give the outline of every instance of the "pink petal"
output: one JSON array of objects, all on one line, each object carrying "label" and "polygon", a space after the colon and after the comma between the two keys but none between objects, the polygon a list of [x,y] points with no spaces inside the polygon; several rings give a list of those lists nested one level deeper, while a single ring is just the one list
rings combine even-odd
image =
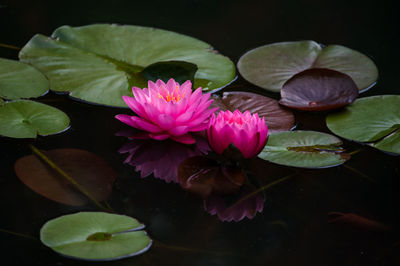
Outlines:
[{"label": "pink petal", "polygon": [[175,121],[173,117],[171,115],[165,114],[159,114],[158,117],[158,125],[165,130],[169,130],[171,128],[175,125]]},{"label": "pink petal", "polygon": [[172,140],[173,140],[180,143],[187,144],[194,144],[196,142],[194,138],[189,134],[184,134],[186,135],[178,136],[172,136],[172,135],[170,136]]},{"label": "pink petal", "polygon": [[146,116],[145,110],[144,112],[142,105],[135,99],[135,98],[127,96],[122,96],[123,99],[130,109],[132,110],[138,115],[144,117],[142,116]]},{"label": "pink petal", "polygon": [[132,116],[131,116],[124,114],[119,114],[115,116],[115,118],[128,125],[136,128],[136,125],[131,119]]},{"label": "pink petal", "polygon": [[156,140],[165,140],[169,138],[170,136],[167,134],[149,134],[149,137]]},{"label": "pink petal", "polygon": [[138,117],[132,116],[131,119],[134,124],[135,122],[135,127],[139,129],[153,133],[158,133],[164,130],[161,129],[161,128],[143,119]]},{"label": "pink petal", "polygon": [[229,125],[227,124],[219,130],[216,130],[216,129],[212,124],[209,128],[208,133],[208,137],[210,145],[216,153],[220,154],[224,153],[223,152],[229,145],[231,143],[234,136],[234,133]]},{"label": "pink petal", "polygon": [[168,132],[172,135],[176,136],[180,136],[185,134],[189,131],[189,127],[187,126],[176,126],[178,127],[171,128]]}]

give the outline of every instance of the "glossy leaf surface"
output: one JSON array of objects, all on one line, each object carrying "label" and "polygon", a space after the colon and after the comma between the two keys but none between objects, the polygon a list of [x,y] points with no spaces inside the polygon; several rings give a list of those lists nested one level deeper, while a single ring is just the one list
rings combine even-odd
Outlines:
[{"label": "glossy leaf surface", "polygon": [[[143,87],[147,85],[148,73],[141,73],[149,66],[160,62],[181,61],[193,64],[198,68],[194,76],[194,88],[201,87],[206,91],[216,90],[226,85],[235,78],[235,66],[228,58],[217,53],[206,43],[191,37],[168,31],[146,27],[109,24],[96,24],[80,27],[63,26],[57,29],[50,38],[42,35],[35,35],[20,52],[20,60],[32,64],[46,74],[50,81],[52,90],[60,92],[69,92],[71,96],[85,101],[112,106],[125,106],[121,95],[132,95],[131,86]],[[162,76],[169,73],[158,74]]]},{"label": "glossy leaf surface", "polygon": [[51,220],[44,224],[40,232],[40,238],[42,243],[59,253],[65,256],[78,259],[100,261],[115,260],[141,254],[150,248],[152,241],[144,231],[137,231],[144,228],[144,225],[139,223],[136,219],[123,215],[119,215],[100,212],[82,212],[78,213],[66,215]]},{"label": "glossy leaf surface", "polygon": [[313,41],[299,41],[295,42],[287,42],[275,43],[262,46],[249,51],[243,55],[239,60],[237,66],[240,73],[245,79],[254,84],[267,90],[275,92],[279,92],[285,82],[296,74],[307,69],[314,68],[325,68],[338,71],[348,75],[353,79],[360,91],[367,89],[375,83],[378,77],[378,72],[377,68],[371,59],[359,52],[340,45],[329,45],[325,47]]},{"label": "glossy leaf surface", "polygon": [[0,98],[12,100],[23,98],[39,97],[47,92],[49,87],[49,83],[45,76],[32,66],[17,61],[0,58]]},{"label": "glossy leaf surface", "polygon": [[320,111],[334,109],[342,107],[352,103],[358,96],[359,92],[356,85],[352,79],[347,75],[333,70],[312,68],[299,73],[290,78],[283,86],[280,92],[281,94],[281,99],[279,103],[290,108],[308,111]]},{"label": "glossy leaf surface", "polygon": [[37,135],[49,135],[58,133],[66,130],[69,126],[69,118],[65,113],[58,109],[41,103],[28,100],[18,100],[10,102],[6,102],[0,106],[0,135],[15,138],[36,138]]},{"label": "glossy leaf surface", "polygon": [[351,157],[339,146],[342,144],[341,140],[334,136],[324,133],[312,131],[292,131],[288,132],[283,132],[272,134],[270,136],[267,144],[258,156],[262,159],[275,163],[288,166],[308,168],[323,168],[330,167],[342,164]]},{"label": "glossy leaf surface", "polygon": [[326,119],[326,123],[329,129],[334,133],[344,138],[360,142],[373,142],[371,145],[376,148],[389,152],[396,153],[400,153],[400,95],[381,95],[358,99],[352,104],[340,112],[331,114]]}]

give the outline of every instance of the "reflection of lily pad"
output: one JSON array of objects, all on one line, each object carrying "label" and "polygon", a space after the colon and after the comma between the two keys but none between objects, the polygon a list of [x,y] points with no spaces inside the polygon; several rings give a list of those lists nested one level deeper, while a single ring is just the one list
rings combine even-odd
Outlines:
[{"label": "reflection of lily pad", "polygon": [[326,123],[329,129],[334,133],[344,138],[360,142],[373,142],[370,146],[389,152],[396,153],[400,153],[400,95],[382,95],[363,98],[357,100],[352,104],[348,106],[341,112],[330,114],[326,119]]},{"label": "reflection of lily pad", "polygon": [[253,113],[258,113],[259,117],[264,117],[267,125],[269,133],[280,131],[286,131],[291,129],[294,125],[294,116],[292,112],[286,108],[279,105],[277,100],[260,95],[252,93],[244,92],[224,92],[222,98],[217,96],[213,96],[214,98],[213,107],[219,107],[222,111],[228,110],[233,111],[237,109],[242,112],[247,110]]},{"label": "reflection of lily pad", "polygon": [[38,135],[45,135],[55,134],[67,129],[69,125],[69,118],[65,113],[56,108],[37,102],[26,100],[15,100],[17,101],[7,102],[1,105],[0,106],[0,135],[16,138],[34,138]]},{"label": "reflection of lily pad", "polygon": [[0,58],[0,98],[10,99],[15,99],[37,97],[45,94],[48,90],[49,85],[48,81],[38,70],[31,66],[17,61],[5,59]]},{"label": "reflection of lily pad", "polygon": [[244,54],[239,60],[237,65],[240,73],[245,79],[254,84],[265,89],[275,92],[279,92],[285,82],[298,73],[307,69],[314,68],[325,68],[338,71],[348,75],[353,79],[360,91],[362,91],[372,86],[378,78],[378,71],[373,61],[366,56],[354,50],[338,45],[329,45],[324,47],[313,41],[299,41],[297,42],[286,42],[270,44],[256,48]]},{"label": "reflection of lily pad", "polygon": [[74,27],[64,26],[59,28],[53,33],[51,38],[41,35],[34,36],[20,52],[20,59],[25,62],[29,62],[46,74],[51,82],[51,90],[63,92],[70,92],[71,96],[90,102],[114,106],[126,106],[121,97],[121,95],[131,95],[131,86],[141,87],[145,85],[143,71],[148,66],[159,62],[174,61],[183,61],[197,65],[198,69],[194,78],[194,88],[201,86],[206,92],[223,87],[233,80],[235,76],[235,66],[229,59],[215,52],[210,45],[194,38],[176,33],[158,29],[135,26],[124,26],[105,24],[96,24],[82,27]]},{"label": "reflection of lily pad", "polygon": [[[44,152],[43,153],[56,165],[71,177],[95,199],[99,201],[106,200],[112,191],[113,183],[117,176],[117,173],[102,158],[97,155],[84,150],[74,149],[57,149]],[[41,195],[55,201],[70,205],[85,205],[89,200],[80,192],[64,177],[35,155],[29,155],[21,158],[15,163],[15,171],[19,179],[30,188]]]},{"label": "reflection of lily pad", "polygon": [[144,231],[138,231],[145,227],[135,219],[127,216],[97,212],[81,212],[75,214],[65,215],[49,221],[43,226],[40,232],[40,238],[42,243],[59,253],[66,256],[79,259],[102,261],[115,260],[132,256],[138,255],[148,250],[151,245],[152,241]]},{"label": "reflection of lily pad", "polygon": [[235,167],[230,167],[216,164],[217,162],[202,156],[195,156],[186,159],[178,166],[178,178],[182,188],[205,198],[212,194],[221,195],[228,195],[238,191],[245,180],[246,176],[242,169]]},{"label": "reflection of lily pad", "polygon": [[279,103],[288,107],[301,110],[312,111],[320,111],[338,108],[352,103],[357,97],[359,93],[356,85],[352,79],[347,75],[333,70],[313,68],[306,70],[295,75],[284,84],[280,92],[282,97]]},{"label": "reflection of lily pad", "polygon": [[289,132],[282,132],[270,135],[268,142],[261,153],[258,156],[263,159],[271,162],[283,165],[308,168],[322,168],[335,166],[343,163],[350,158],[349,157],[340,146],[342,144],[341,140],[334,136],[324,133],[312,131],[293,131]]}]

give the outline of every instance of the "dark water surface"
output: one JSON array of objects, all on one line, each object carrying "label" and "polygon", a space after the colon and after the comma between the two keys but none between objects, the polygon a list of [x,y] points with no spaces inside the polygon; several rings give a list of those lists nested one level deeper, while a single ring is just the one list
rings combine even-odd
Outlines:
[{"label": "dark water surface", "polygon": [[[317,170],[304,170],[274,165],[260,160],[251,161],[253,167],[262,185],[296,172],[293,177],[265,191],[265,201],[263,211],[250,220],[246,218],[239,222],[223,222],[205,211],[201,199],[182,190],[180,186],[151,177],[143,178],[130,166],[122,163],[127,155],[117,153],[127,140],[114,134],[126,127],[113,116],[127,110],[102,107],[74,101],[67,97],[50,93],[38,100],[64,110],[71,119],[71,128],[62,134],[30,140],[0,139],[1,172],[0,185],[1,220],[0,228],[38,238],[41,226],[50,219],[66,214],[84,210],[97,210],[95,206],[72,207],[51,201],[30,190],[15,175],[13,165],[18,158],[31,153],[27,144],[32,143],[40,149],[77,148],[87,150],[101,156],[119,173],[109,202],[117,212],[135,217],[145,224],[154,242],[150,250],[143,255],[115,262],[105,262],[100,265],[320,265],[400,265],[400,217],[399,198],[400,158],[366,147],[343,166]],[[397,11],[388,1],[231,1],[205,1],[199,0],[183,1],[47,1],[0,1],[1,42],[21,47],[36,33],[48,34],[61,25],[77,26],[100,22],[152,26],[189,35],[210,43],[223,54],[229,56],[235,63],[246,50],[269,43],[310,39],[325,44],[340,44],[357,50],[372,57],[380,72],[378,84],[360,97],[384,94],[399,94],[398,73],[398,53],[399,33]],[[1,265],[78,265],[101,264],[73,260],[62,257],[35,240],[0,232]],[[313,113],[295,112],[298,129],[328,132],[324,122],[325,113]],[[240,77],[224,91],[237,90],[250,91],[276,98],[280,96],[260,90]],[[351,213],[370,220],[356,218],[347,224],[327,223],[331,212]],[[18,51],[0,47],[0,57],[16,59]],[[361,148],[358,144],[345,142],[345,147],[351,151]]]}]

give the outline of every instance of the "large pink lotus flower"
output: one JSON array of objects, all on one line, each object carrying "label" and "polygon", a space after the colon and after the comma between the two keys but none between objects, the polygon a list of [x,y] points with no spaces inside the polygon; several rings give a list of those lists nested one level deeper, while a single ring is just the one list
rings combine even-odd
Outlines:
[{"label": "large pink lotus flower", "polygon": [[125,123],[135,128],[145,131],[146,133],[142,134],[140,138],[149,138],[157,140],[164,140],[169,138],[180,143],[189,144],[195,143],[195,139],[190,134],[190,132],[198,132],[206,129],[208,124],[208,120],[210,116],[216,109],[208,109],[213,100],[209,100],[210,93],[201,94],[203,89],[199,88],[192,92],[191,86],[191,82],[187,81],[180,85],[174,79],[170,79],[166,84],[160,80],[155,83],[151,81],[148,82],[148,88],[141,89],[137,87],[132,88],[134,97],[123,96],[123,99],[126,103],[138,116],[133,116],[122,114],[117,115],[116,118]]},{"label": "large pink lotus flower", "polygon": [[209,121],[209,126],[207,131],[209,143],[215,152],[221,155],[227,147],[232,144],[240,150],[244,158],[250,158],[256,156],[262,150],[266,143],[268,130],[264,118],[259,118],[257,113],[252,115],[249,111],[246,111],[242,114],[239,110],[235,110],[233,113],[229,111],[221,111],[218,115],[212,114],[212,115]]}]

